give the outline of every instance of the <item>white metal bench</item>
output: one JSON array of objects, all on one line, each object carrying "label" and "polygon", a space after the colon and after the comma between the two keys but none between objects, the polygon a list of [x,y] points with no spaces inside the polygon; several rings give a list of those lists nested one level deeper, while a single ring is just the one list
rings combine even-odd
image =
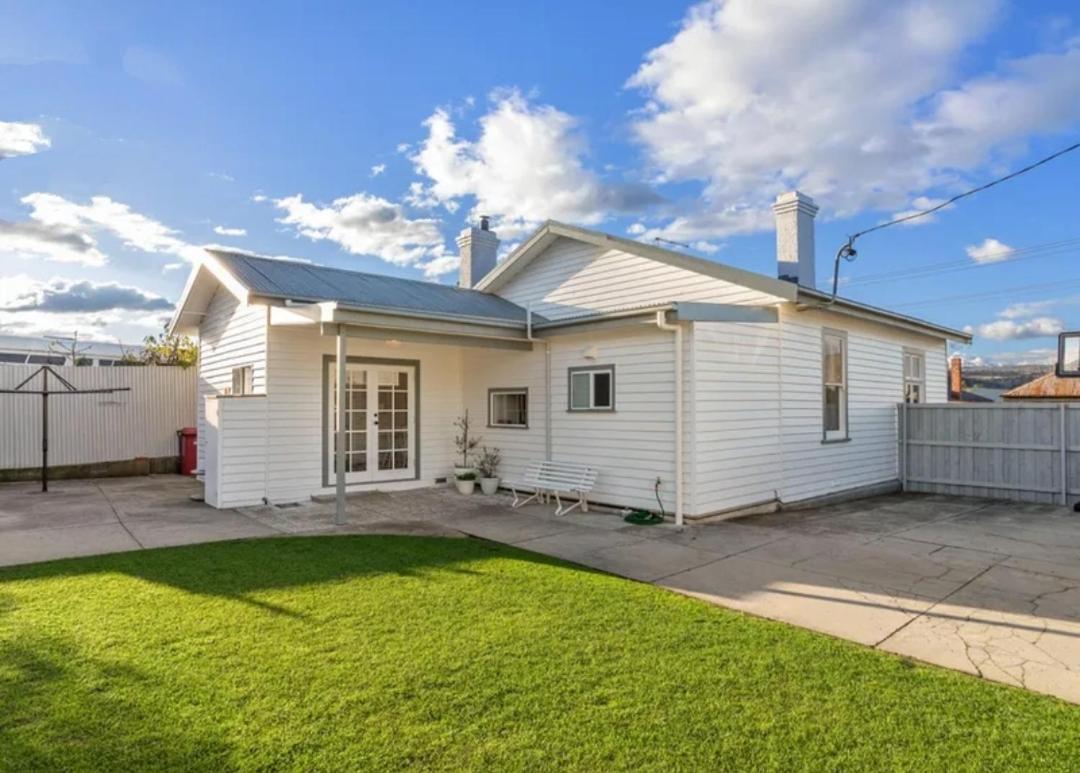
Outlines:
[{"label": "white metal bench", "polygon": [[[547,460],[529,464],[521,478],[515,481],[507,481],[514,496],[513,507],[519,507],[532,501],[546,501],[549,496],[554,496],[557,504],[556,515],[564,515],[579,507],[584,512],[588,512],[587,496],[595,483],[597,471],[581,464],[558,462]],[[577,501],[564,507],[561,500],[560,492],[567,492],[577,496]],[[518,488],[531,490],[532,494],[526,498],[519,494]]]}]

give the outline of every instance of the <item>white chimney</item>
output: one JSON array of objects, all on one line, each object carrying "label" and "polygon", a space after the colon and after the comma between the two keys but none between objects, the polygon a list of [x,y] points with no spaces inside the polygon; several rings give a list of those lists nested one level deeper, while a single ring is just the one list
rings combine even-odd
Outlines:
[{"label": "white chimney", "polygon": [[460,253],[459,287],[472,288],[496,266],[498,246],[500,242],[495,233],[489,230],[489,216],[481,216],[479,226],[468,227],[460,233],[456,240]]},{"label": "white chimney", "polygon": [[791,191],[778,196],[773,206],[776,222],[778,277],[809,288],[815,288],[815,265],[814,218],[819,209],[811,198],[797,191]]}]

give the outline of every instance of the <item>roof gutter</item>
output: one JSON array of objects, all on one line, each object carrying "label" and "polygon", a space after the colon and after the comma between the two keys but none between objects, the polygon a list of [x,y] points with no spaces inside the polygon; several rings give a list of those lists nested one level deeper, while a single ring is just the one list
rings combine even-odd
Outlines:
[{"label": "roof gutter", "polygon": [[973,338],[971,334],[911,317],[846,299],[838,298],[833,300],[829,294],[799,286],[798,291],[798,298],[796,306],[798,310],[819,310],[836,312],[863,319],[906,329],[910,331],[970,344]]}]

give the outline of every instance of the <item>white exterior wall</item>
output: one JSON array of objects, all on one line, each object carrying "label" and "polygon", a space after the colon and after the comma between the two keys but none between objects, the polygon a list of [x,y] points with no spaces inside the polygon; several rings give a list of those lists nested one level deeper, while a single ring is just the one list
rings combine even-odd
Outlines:
[{"label": "white exterior wall", "polygon": [[[270,405],[267,489],[271,501],[277,503],[303,500],[312,495],[333,493],[333,481],[330,477],[329,487],[323,487],[323,355],[335,355],[335,336],[320,336],[313,327],[270,327],[268,393]],[[462,398],[462,348],[450,345],[390,344],[386,342],[361,338],[349,338],[347,356],[419,361],[420,405],[418,436],[420,455],[420,479],[390,483],[350,484],[349,490],[396,489],[433,485],[436,478],[452,476],[454,421],[465,410]]]},{"label": "white exterior wall", "polygon": [[650,259],[561,237],[496,293],[551,320],[611,310],[676,301],[702,301],[727,304],[771,304],[781,299],[759,291]]},{"label": "white exterior wall", "polygon": [[224,508],[256,505],[262,503],[264,495],[265,466],[267,447],[266,427],[267,399],[263,396],[225,397],[210,396],[205,399],[206,433],[203,437],[205,460],[204,475],[205,501],[213,507]]},{"label": "white exterior wall", "polygon": [[[927,402],[946,402],[946,346],[942,340],[836,314],[797,310],[787,304],[781,308],[778,324],[700,323],[694,324],[695,394],[697,443],[695,451],[696,512],[700,515],[773,502],[791,503],[850,489],[898,480],[896,405],[903,399],[903,349],[918,349],[925,353]],[[822,373],[822,328],[846,331],[848,339],[848,441],[823,444]]]},{"label": "white exterior wall", "polygon": [[[223,394],[232,387],[232,368],[253,365],[253,388],[256,393],[266,393],[266,355],[268,310],[266,306],[241,304],[226,288],[219,287],[211,301],[199,329],[198,429],[200,439],[204,436],[206,429],[205,405],[207,396]],[[204,443],[198,442],[198,469],[205,469]]]},{"label": "white exterior wall", "polygon": [[695,514],[703,514],[775,501],[777,496],[781,466],[780,431],[779,326],[774,324],[722,323],[695,323],[693,327],[694,365],[693,390],[694,416],[692,422],[697,439],[694,457]]},{"label": "white exterior wall", "polygon": [[[469,348],[463,350],[464,395],[474,433],[482,438],[482,445],[499,448],[501,456],[499,474],[505,481],[520,477],[528,463],[545,459],[546,393],[544,344],[540,343],[531,352]],[[489,427],[488,390],[492,388],[522,388],[528,388],[528,428]]]},{"label": "white exterior wall", "polygon": [[[897,405],[903,398],[903,351],[905,347],[925,351],[927,402],[947,402],[945,341],[839,315],[781,307],[782,350],[782,406],[784,475],[779,497],[785,502],[794,502],[856,487],[898,480]],[[848,332],[848,367],[847,374],[849,442],[822,444],[822,329],[827,327]]]}]

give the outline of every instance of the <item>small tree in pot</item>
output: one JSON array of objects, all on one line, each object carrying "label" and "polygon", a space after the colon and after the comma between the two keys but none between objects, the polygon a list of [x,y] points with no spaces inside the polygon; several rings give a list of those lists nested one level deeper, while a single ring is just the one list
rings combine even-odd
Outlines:
[{"label": "small tree in pot", "polygon": [[474,492],[476,481],[476,474],[471,471],[466,471],[455,474],[455,484],[458,491],[464,495],[470,495]]},{"label": "small tree in pot", "polygon": [[454,441],[457,452],[461,457],[461,463],[455,465],[454,471],[456,479],[465,473],[472,473],[474,480],[476,469],[469,464],[469,458],[482,439],[470,436],[470,421],[467,409],[463,416],[458,417],[455,422],[458,432],[455,436]]},{"label": "small tree in pot", "polygon": [[496,493],[500,482],[497,473],[501,458],[499,449],[495,448],[490,449],[485,446],[477,462],[477,467],[481,489],[484,494],[490,495]]}]

